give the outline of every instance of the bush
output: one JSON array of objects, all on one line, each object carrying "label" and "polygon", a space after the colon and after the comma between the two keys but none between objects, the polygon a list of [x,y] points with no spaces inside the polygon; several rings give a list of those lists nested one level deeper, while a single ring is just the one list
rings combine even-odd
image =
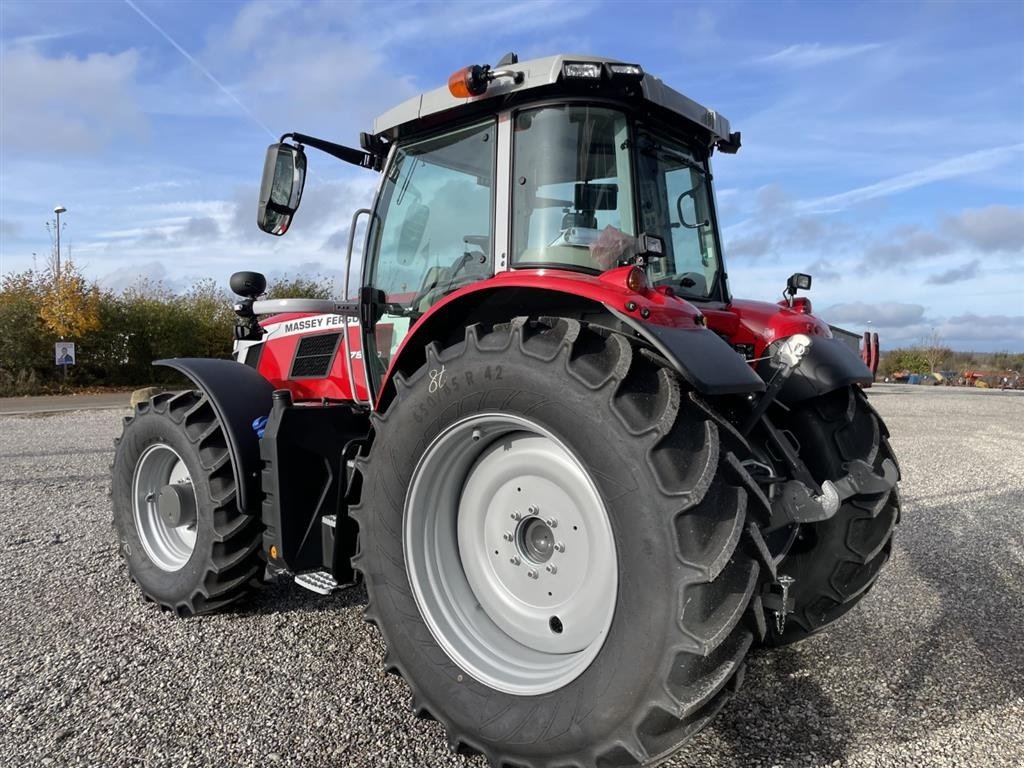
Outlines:
[{"label": "bush", "polygon": [[[0,397],[60,390],[64,385],[59,367],[54,364],[53,346],[60,336],[52,326],[59,319],[68,339],[76,344],[76,365],[68,367],[66,384],[73,387],[162,385],[176,380],[177,374],[169,369],[152,367],[152,360],[176,357],[229,358],[232,352],[234,315],[231,296],[210,279],[199,280],[182,293],[176,293],[160,282],[144,281],[119,294],[101,290],[94,284],[88,286],[69,263],[62,271],[63,290],[57,293],[52,273],[34,270],[9,274],[0,279]],[[268,288],[267,298],[331,298],[332,281],[324,276],[285,278]]]}]

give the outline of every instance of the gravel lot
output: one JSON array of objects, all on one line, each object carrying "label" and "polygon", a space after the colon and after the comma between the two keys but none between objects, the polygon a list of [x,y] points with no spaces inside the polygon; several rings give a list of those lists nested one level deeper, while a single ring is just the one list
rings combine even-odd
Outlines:
[{"label": "gravel lot", "polygon": [[[160,613],[130,586],[112,537],[107,491],[112,439],[120,431],[120,411],[94,411],[30,416],[0,416],[0,539],[4,561],[0,576],[0,608],[6,620],[0,641],[0,763],[10,765],[186,766],[279,764],[301,766],[482,766],[482,762],[449,755],[440,726],[413,719],[404,683],[381,672],[382,646],[376,631],[362,623],[363,590],[326,598],[278,584],[233,613],[181,621]],[[1024,766],[1024,395],[1014,393],[878,386],[871,398],[889,424],[903,469],[904,515],[892,563],[861,607],[830,630],[796,647],[752,655],[744,688],[672,766]]]}]

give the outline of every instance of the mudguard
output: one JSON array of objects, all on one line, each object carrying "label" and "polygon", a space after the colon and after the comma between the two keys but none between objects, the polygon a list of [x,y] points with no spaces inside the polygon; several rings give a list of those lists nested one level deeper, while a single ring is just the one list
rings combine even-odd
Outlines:
[{"label": "mudguard", "polygon": [[714,332],[702,327],[684,328],[642,323],[620,312],[613,313],[629,325],[664,356],[681,376],[699,393],[712,396],[758,392],[765,390],[765,383],[736,351]]},{"label": "mudguard", "polygon": [[153,365],[168,367],[181,372],[208,398],[227,436],[228,448],[237,489],[237,506],[242,513],[259,514],[260,495],[259,476],[262,467],[258,437],[253,427],[253,420],[271,413],[273,385],[251,367],[231,360],[199,358],[176,358],[155,361]]},{"label": "mudguard", "polygon": [[[870,370],[858,356],[845,344],[837,339],[824,337],[814,337],[810,349],[778,394],[777,400],[788,405],[822,395],[834,390],[855,384],[870,385],[874,377]],[[758,369],[766,379],[775,374],[768,361],[763,361]],[[781,340],[770,345],[768,353],[773,354]]]}]

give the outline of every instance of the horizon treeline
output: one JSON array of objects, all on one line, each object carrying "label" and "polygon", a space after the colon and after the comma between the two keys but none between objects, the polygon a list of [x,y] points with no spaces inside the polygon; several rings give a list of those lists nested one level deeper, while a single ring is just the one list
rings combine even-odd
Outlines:
[{"label": "horizon treeline", "polygon": [[[151,366],[152,360],[174,357],[230,357],[233,343],[233,297],[228,288],[209,278],[199,279],[183,291],[176,291],[161,281],[143,280],[123,291],[102,290],[96,283],[88,283],[69,260],[58,274],[53,267],[6,274],[0,278],[0,396],[36,394],[82,388],[157,385],[175,380],[175,372]],[[267,298],[331,298],[333,288],[329,278],[322,276],[283,278],[268,285]],[[76,364],[67,368],[66,383],[60,366],[55,365],[54,345],[62,340],[75,343]]]}]

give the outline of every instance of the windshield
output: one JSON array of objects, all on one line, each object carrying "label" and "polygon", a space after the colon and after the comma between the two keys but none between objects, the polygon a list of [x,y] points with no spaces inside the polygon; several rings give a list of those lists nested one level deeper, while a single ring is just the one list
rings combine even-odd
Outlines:
[{"label": "windshield", "polygon": [[602,272],[633,256],[635,237],[627,119],[621,112],[592,106],[558,105],[520,111],[514,119],[512,266],[556,266]]},{"label": "windshield", "polygon": [[681,296],[691,298],[708,298],[718,293],[717,282],[719,262],[714,225],[710,208],[709,178],[699,157],[685,145],[642,129],[638,133],[637,167],[640,180],[641,226],[644,232],[660,236],[665,242],[665,258],[653,260],[649,267],[650,278],[656,285],[670,285]]}]

